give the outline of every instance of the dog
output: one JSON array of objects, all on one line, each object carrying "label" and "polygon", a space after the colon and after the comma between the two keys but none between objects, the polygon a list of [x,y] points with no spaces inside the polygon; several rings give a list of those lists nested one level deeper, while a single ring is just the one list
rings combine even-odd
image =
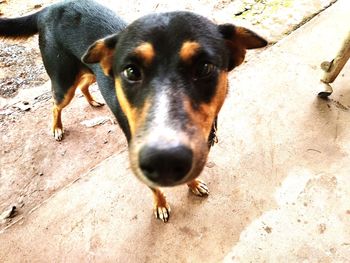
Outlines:
[{"label": "dog", "polygon": [[217,117],[228,92],[228,73],[243,62],[247,50],[267,46],[267,41],[259,35],[248,29],[230,24],[216,24],[204,17],[191,12],[180,11],[152,14],[142,17],[128,25],[111,10],[91,0],[68,0],[47,7],[33,14],[17,18],[0,18],[0,38],[24,39],[39,33],[39,45],[45,69],[50,77],[54,102],[52,132],[55,139],[60,141],[63,137],[63,128],[61,118],[62,111],[72,100],[76,88],[80,88],[89,103],[96,108],[103,105],[92,97],[88,89],[91,84],[96,81],[103,97],[125,135],[128,143],[131,168],[136,176],[152,190],[154,198],[154,215],[163,222],[169,221],[170,208],[160,187],[172,186],[186,184],[195,195],[206,196],[209,192],[207,185],[197,178],[204,168],[210,148],[216,140]]}]

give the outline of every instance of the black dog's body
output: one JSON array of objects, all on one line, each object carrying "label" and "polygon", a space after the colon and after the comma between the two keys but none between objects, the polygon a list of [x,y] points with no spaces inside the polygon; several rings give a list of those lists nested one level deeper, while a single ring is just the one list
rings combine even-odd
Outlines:
[{"label": "black dog's body", "polygon": [[196,178],[203,169],[210,147],[215,139],[216,119],[227,93],[227,73],[243,62],[246,49],[262,47],[268,43],[250,30],[228,24],[218,26],[201,16],[188,12],[178,12],[150,15],[139,19],[128,26],[110,10],[92,1],[77,0],[58,3],[29,16],[13,19],[0,19],[0,37],[24,38],[39,32],[39,45],[44,63],[51,80],[54,100],[53,115],[53,133],[57,140],[62,139],[63,131],[61,120],[61,111],[71,100],[77,87],[81,89],[91,106],[101,106],[91,96],[88,91],[88,86],[96,80],[102,95],[121,126],[128,141],[131,166],[136,176],[150,187],[154,194],[156,216],[165,222],[168,220],[170,209],[158,186],[170,186],[186,183],[195,194],[201,196],[209,193],[205,184]]},{"label": "black dog's body", "polygon": [[[15,38],[25,38],[33,35],[39,33],[39,45],[46,71],[51,79],[52,89],[55,104],[60,105],[66,99],[70,100],[74,92],[70,95],[68,90],[76,89],[79,75],[83,72],[94,74],[98,83],[102,96],[114,114],[121,114],[116,97],[113,80],[105,76],[99,65],[95,64],[86,64],[81,61],[81,58],[91,44],[97,40],[120,31],[126,27],[126,23],[113,12],[91,0],[81,1],[68,0],[50,6],[32,15],[14,19],[0,19],[0,37]],[[63,127],[59,127],[62,133],[55,135],[55,129],[57,125],[56,115],[54,111],[53,130],[54,135],[57,140],[61,140],[63,135]],[[128,133],[126,123],[122,121],[120,124],[124,131]],[[124,120],[122,115],[118,118],[118,121]],[[98,102],[97,105],[92,106],[100,106]]]},{"label": "black dog's body", "polygon": [[[51,6],[37,13],[37,23],[39,35],[39,44],[45,66],[51,80],[58,87],[53,89],[58,104],[63,99],[69,89],[73,84],[79,71],[89,68],[96,76],[98,80],[106,80],[105,76],[98,65],[88,65],[81,62],[81,58],[90,45],[99,39],[113,33],[119,32],[126,27],[125,23],[111,11],[89,0],[81,1],[72,1],[68,1]],[[117,112],[116,105],[113,80],[109,85],[103,84],[99,86],[105,100],[111,108],[113,112]]]}]

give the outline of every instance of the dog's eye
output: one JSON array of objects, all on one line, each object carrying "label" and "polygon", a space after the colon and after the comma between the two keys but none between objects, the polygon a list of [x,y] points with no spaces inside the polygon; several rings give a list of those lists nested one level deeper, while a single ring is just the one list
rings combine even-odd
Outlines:
[{"label": "dog's eye", "polygon": [[140,81],[142,79],[142,75],[141,71],[138,67],[133,65],[129,65],[123,70],[122,75],[123,77],[129,81],[134,82]]},{"label": "dog's eye", "polygon": [[202,63],[198,64],[195,70],[194,74],[194,78],[195,80],[200,79],[206,78],[212,75],[216,70],[216,69],[215,65],[211,64],[212,63],[204,62],[206,63]]}]

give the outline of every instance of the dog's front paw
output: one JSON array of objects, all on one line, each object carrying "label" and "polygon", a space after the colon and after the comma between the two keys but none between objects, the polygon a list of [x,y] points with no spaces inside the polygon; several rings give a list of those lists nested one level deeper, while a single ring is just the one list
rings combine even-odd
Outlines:
[{"label": "dog's front paw", "polygon": [[208,187],[205,182],[202,181],[198,179],[196,179],[191,182],[187,184],[189,188],[192,192],[194,194],[197,196],[199,196],[203,197],[208,195],[209,194],[209,190]]},{"label": "dog's front paw", "polygon": [[53,135],[56,141],[61,141],[63,139],[63,135],[64,133],[63,128],[55,127],[54,129],[53,127],[52,133],[53,131]]},{"label": "dog's front paw", "polygon": [[170,207],[167,202],[165,196],[160,189],[152,188],[151,189],[153,193],[154,201],[154,214],[157,219],[159,219],[165,223],[168,222],[170,215],[170,211],[171,211]]},{"label": "dog's front paw", "polygon": [[170,207],[166,202],[165,206],[155,206],[154,209],[154,213],[156,218],[159,219],[165,223],[168,222],[170,215]]}]

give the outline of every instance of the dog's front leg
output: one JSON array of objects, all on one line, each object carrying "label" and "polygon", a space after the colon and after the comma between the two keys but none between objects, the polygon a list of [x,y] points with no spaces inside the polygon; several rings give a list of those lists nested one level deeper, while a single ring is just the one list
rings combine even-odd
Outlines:
[{"label": "dog's front leg", "polygon": [[169,220],[170,214],[170,207],[167,202],[164,193],[159,189],[150,187],[153,193],[154,203],[154,213],[156,217],[156,218],[161,220],[165,223]]}]

